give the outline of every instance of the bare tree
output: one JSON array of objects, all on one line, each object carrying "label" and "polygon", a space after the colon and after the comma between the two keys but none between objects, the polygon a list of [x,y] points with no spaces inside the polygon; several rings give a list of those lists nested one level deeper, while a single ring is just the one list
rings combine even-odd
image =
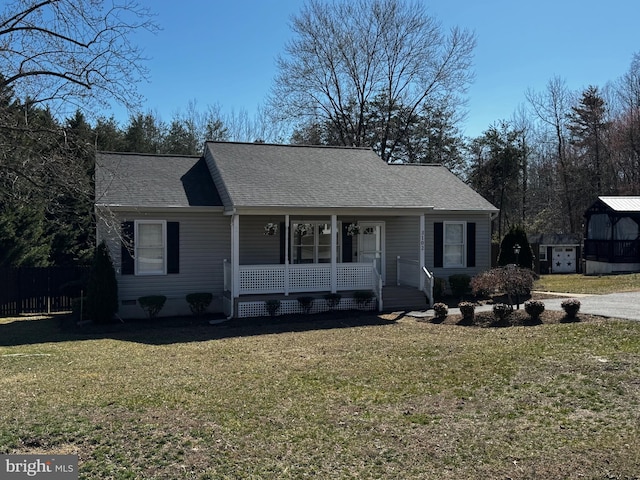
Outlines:
[{"label": "bare tree", "polygon": [[[327,125],[339,144],[374,147],[386,161],[391,159],[398,145],[397,138],[407,134],[416,118],[429,106],[441,106],[442,99],[447,99],[450,105],[458,102],[472,78],[471,64],[475,38],[471,32],[455,28],[446,33],[437,21],[426,14],[425,7],[419,3],[408,3],[397,0],[355,0],[326,3],[320,0],[309,0],[299,15],[292,17],[291,26],[295,36],[286,46],[286,54],[278,59],[279,70],[270,101],[271,107],[281,118],[303,124]],[[369,113],[375,103],[376,111],[376,132],[372,131],[368,121]]]},{"label": "bare tree", "polygon": [[568,91],[565,81],[556,76],[549,81],[545,92],[539,93],[528,89],[525,95],[535,115],[550,132],[554,139],[557,169],[561,182],[561,197],[564,204],[563,210],[566,214],[566,222],[569,232],[576,232],[583,212],[576,213],[574,203],[574,180],[572,176],[572,170],[568,156],[568,115],[574,102],[573,94]]},{"label": "bare tree", "polygon": [[[131,34],[141,29],[156,30],[149,11],[131,0],[14,0],[6,4],[0,13],[0,67],[3,77],[0,81],[0,87],[11,87],[18,98],[27,99],[31,102],[44,102],[57,114],[64,114],[96,101],[102,104],[114,101],[130,107],[138,105],[140,99],[135,89],[136,84],[147,75],[140,50],[131,42]],[[59,112],[54,106],[64,110]]]}]

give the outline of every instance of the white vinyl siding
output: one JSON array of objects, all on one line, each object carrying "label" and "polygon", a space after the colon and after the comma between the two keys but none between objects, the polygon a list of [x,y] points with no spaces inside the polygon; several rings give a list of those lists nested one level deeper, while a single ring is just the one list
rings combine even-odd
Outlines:
[{"label": "white vinyl siding", "polygon": [[137,298],[147,295],[167,295],[167,301],[160,315],[192,315],[185,297],[188,293],[207,292],[212,293],[214,298],[209,310],[221,312],[224,286],[223,261],[230,258],[230,228],[229,217],[223,215],[219,212],[190,212],[183,210],[176,212],[146,214],[142,212],[121,213],[117,222],[153,219],[161,219],[167,222],[180,222],[180,273],[170,275],[120,275],[121,258],[120,238],[117,234],[111,233],[104,224],[99,225],[98,241],[106,238],[117,274],[118,290],[120,304],[119,315],[123,318],[143,317],[145,313],[136,303]]}]

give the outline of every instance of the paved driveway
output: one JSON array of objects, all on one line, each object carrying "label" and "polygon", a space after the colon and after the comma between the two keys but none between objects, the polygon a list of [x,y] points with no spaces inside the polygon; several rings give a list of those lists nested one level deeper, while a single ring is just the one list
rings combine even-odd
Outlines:
[{"label": "paved driveway", "polygon": [[[626,292],[624,293],[618,293],[602,295],[576,296],[581,302],[580,313],[599,315],[609,317],[636,320],[640,321],[640,292]],[[562,310],[561,303],[565,298],[549,298],[543,300],[546,309],[551,310]]]}]

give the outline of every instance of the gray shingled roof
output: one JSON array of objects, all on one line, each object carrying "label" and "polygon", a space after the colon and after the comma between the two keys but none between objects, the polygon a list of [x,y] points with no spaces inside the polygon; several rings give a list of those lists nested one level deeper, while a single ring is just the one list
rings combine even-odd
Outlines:
[{"label": "gray shingled roof", "polygon": [[222,202],[214,185],[205,162],[202,157],[119,153],[97,153],[96,158],[96,203],[100,205],[119,206],[154,207],[221,206]]},{"label": "gray shingled roof", "polygon": [[99,153],[96,158],[96,203],[113,206],[158,207],[224,206],[228,209],[265,207],[282,208],[430,208],[455,211],[497,211],[497,209],[444,167],[437,165],[387,165],[371,149],[356,148],[216,142],[206,142],[204,157],[115,153]]},{"label": "gray shingled roof", "polygon": [[254,143],[206,142],[205,157],[221,189],[225,187],[230,199],[229,205],[237,208],[270,206],[274,207],[347,208],[370,207],[393,208],[429,208],[464,211],[497,211],[497,209],[444,167],[437,165],[388,165],[370,149],[312,146],[277,145]]}]

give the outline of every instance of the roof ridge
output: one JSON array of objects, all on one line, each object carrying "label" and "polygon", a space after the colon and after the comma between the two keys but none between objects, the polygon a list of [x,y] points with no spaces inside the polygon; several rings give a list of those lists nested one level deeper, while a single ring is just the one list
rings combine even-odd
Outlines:
[{"label": "roof ridge", "polygon": [[303,148],[314,148],[337,149],[347,149],[356,150],[373,151],[372,147],[367,147],[332,145],[297,144],[286,144],[262,142],[251,142],[229,141],[206,140],[204,144],[219,144],[240,145],[265,146]]},{"label": "roof ridge", "polygon": [[99,150],[95,153],[100,154],[116,155],[137,156],[153,157],[174,158],[187,158],[192,159],[199,158],[203,158],[203,155],[172,154],[164,153],[133,152],[107,151]]}]

